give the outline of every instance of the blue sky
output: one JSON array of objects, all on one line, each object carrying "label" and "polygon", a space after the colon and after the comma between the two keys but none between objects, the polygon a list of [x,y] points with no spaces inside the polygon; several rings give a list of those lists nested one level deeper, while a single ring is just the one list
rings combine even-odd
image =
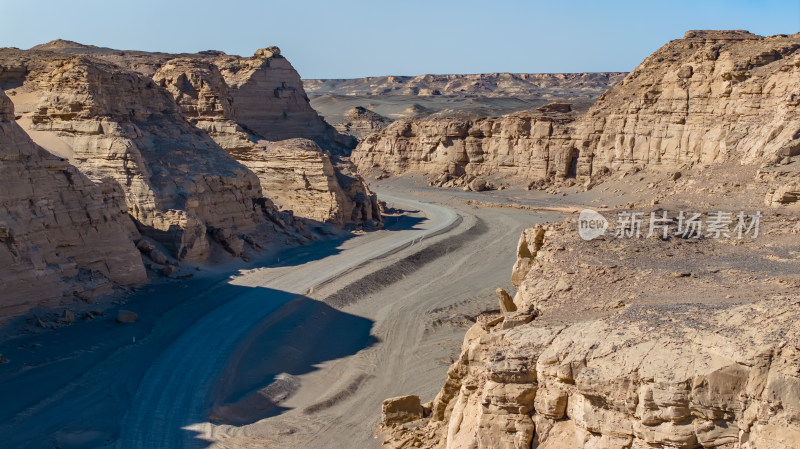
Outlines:
[{"label": "blue sky", "polygon": [[340,78],[385,75],[414,75],[428,73],[549,72],[628,71],[667,41],[678,38],[688,29],[746,29],[761,35],[800,33],[800,0],[636,1],[532,1],[510,0],[458,1],[378,0],[312,1],[196,0],[192,1],[26,0],[0,0],[0,45],[26,48],[58,38],[113,48],[176,52],[216,49],[232,54],[251,55],[256,49],[277,44],[304,78]]}]

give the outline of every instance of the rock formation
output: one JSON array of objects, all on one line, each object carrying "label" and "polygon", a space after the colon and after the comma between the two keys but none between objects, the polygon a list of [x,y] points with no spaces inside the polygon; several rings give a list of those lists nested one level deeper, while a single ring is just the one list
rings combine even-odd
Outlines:
[{"label": "rock formation", "polygon": [[[504,330],[476,324],[466,337],[461,357],[450,369],[447,384],[436,399],[432,419],[444,420],[437,448],[628,448],[709,447],[790,449],[800,444],[797,365],[800,361],[800,339],[794,323],[800,298],[759,302],[726,310],[700,307],[683,311],[633,310],[614,318],[568,325],[530,325]],[[752,316],[760,316],[769,323],[764,329],[746,325]],[[670,319],[663,324],[663,313],[669,313]]]},{"label": "rock formation", "polygon": [[671,169],[684,165],[737,161],[745,163],[772,161],[800,153],[800,116],[797,112],[800,74],[800,35],[761,37],[742,31],[689,31],[685,38],[670,42],[645,60],[621,82],[603,95],[587,113],[577,118],[548,110],[480,120],[442,119],[401,120],[362,142],[352,157],[362,172],[377,167],[392,173],[419,171],[436,177],[446,173],[491,174],[520,177],[529,180],[559,177],[591,177],[602,171],[640,167]]},{"label": "rock formation", "polygon": [[[465,336],[459,359],[450,367],[446,383],[433,402],[430,418],[403,425],[387,419],[383,423],[387,447],[588,449],[593,448],[689,448],[790,449],[800,445],[800,376],[797,371],[800,364],[800,297],[779,293],[788,291],[785,285],[800,286],[800,276],[790,267],[752,265],[748,258],[769,259],[770,248],[789,244],[797,238],[784,219],[775,216],[762,223],[770,237],[759,236],[758,244],[744,243],[739,250],[721,240],[604,239],[586,243],[577,236],[575,219],[531,228],[521,235],[512,280],[519,289],[513,300],[514,312],[480,316]],[[723,270],[708,265],[708,260],[735,261]]]},{"label": "rock formation", "polygon": [[[258,176],[264,194],[281,209],[291,209],[296,216],[341,225],[348,223],[377,223],[381,219],[376,196],[369,190],[350,162],[335,152],[324,151],[315,141],[321,142],[329,148],[344,148],[337,143],[344,140],[307,105],[299,78],[285,59],[278,57],[280,51],[274,48],[261,50],[251,59],[228,57],[207,61],[200,59],[181,58],[166,62],[152,78],[171,93],[188,119],[209,135],[236,159]],[[314,140],[288,137],[297,135],[318,136]],[[274,94],[267,94],[265,83],[272,83]],[[275,111],[294,111],[284,115]]]},{"label": "rock formation", "polygon": [[494,174],[532,179],[546,175],[550,169],[550,148],[567,146],[572,142],[566,126],[571,120],[569,116],[558,113],[537,113],[518,113],[497,118],[483,118],[471,120],[450,118],[406,119],[396,121],[383,130],[366,138],[353,152],[352,159],[362,173],[377,168],[389,173],[421,172],[445,180],[467,176],[473,177]]},{"label": "rock formation", "polygon": [[[236,247],[244,234],[267,233],[269,210],[265,205],[257,177],[232,158],[205,134],[186,121],[169,93],[155,85],[153,81],[129,70],[81,56],[70,57],[38,55],[29,59],[22,55],[28,71],[23,86],[15,90],[18,116],[30,120],[32,130],[50,137],[53,142],[67,145],[70,161],[92,180],[116,183],[124,193],[129,212],[141,233],[163,244],[179,259],[200,261],[209,257],[211,237],[233,234],[234,242],[220,241],[226,247]],[[222,234],[213,232],[216,228],[223,230]]]},{"label": "rock formation", "polygon": [[292,210],[296,216],[307,218],[321,222],[328,222],[338,225],[349,223],[362,223],[376,226],[380,222],[381,214],[376,195],[370,192],[363,180],[355,172],[349,161],[341,161],[321,150],[319,146],[312,141],[304,139],[289,139],[276,142],[261,141],[252,148],[232,150],[231,155],[258,175],[264,190],[278,207]]},{"label": "rock formation", "polygon": [[228,94],[231,101],[231,119],[265,139],[273,141],[295,138],[303,138],[314,140],[322,147],[340,154],[348,154],[357,142],[352,137],[340,135],[318,115],[310,105],[299,76],[287,59],[281,56],[276,46],[257,51],[253,58],[245,58],[226,56],[214,60],[228,87]]},{"label": "rock formation", "polygon": [[[31,50],[70,55],[84,55],[96,60],[103,60],[139,73],[149,78],[154,76],[167,64],[166,73],[161,75],[161,79],[177,70],[200,71],[193,75],[186,74],[190,83],[173,86],[172,93],[180,92],[188,98],[196,95],[195,90],[207,92],[221,88],[221,84],[208,78],[207,70],[214,70],[212,77],[222,77],[225,85],[224,92],[216,92],[220,101],[225,103],[225,117],[238,123],[266,140],[280,140],[292,138],[304,138],[313,140],[325,149],[338,154],[348,154],[357,142],[350,137],[340,135],[311,108],[299,76],[287,59],[282,56],[279,47],[270,47],[258,50],[253,57],[245,58],[226,54],[220,51],[209,50],[194,54],[174,54],[137,51],[123,51],[59,40],[33,47]],[[213,87],[193,85],[190,81],[198,81],[202,76],[205,81],[214,81]]]},{"label": "rock formation", "polygon": [[344,115],[344,120],[340,123],[333,123],[333,126],[340,132],[344,134],[350,135],[360,140],[383,129],[391,123],[391,120],[362,106],[358,106],[347,111]]},{"label": "rock formation", "polygon": [[[302,218],[341,225],[352,222],[375,224],[381,221],[377,201],[347,160],[339,156],[353,143],[322,120],[309,105],[298,76],[276,47],[258,51],[253,58],[240,58],[213,51],[194,55],[151,54],[143,52],[119,52],[60,40],[29,51],[0,49],[0,83],[13,97],[18,121],[29,135],[49,151],[66,158],[93,181],[116,184],[140,232],[165,246],[179,260],[206,261],[216,243],[238,257],[247,241],[256,248],[275,240],[279,234],[296,235],[300,226],[290,210]],[[325,151],[311,141],[289,140],[276,147],[267,140],[303,136],[327,146]],[[260,176],[231,156],[234,152],[260,172]]]},{"label": "rock formation", "polygon": [[[781,208],[765,210],[757,236],[681,235],[678,220],[666,220],[663,231],[635,238],[620,237],[620,222],[600,238],[585,241],[578,236],[576,219],[533,227],[521,234],[511,280],[517,291],[511,302],[501,289],[497,292],[502,314],[480,315],[466,334],[459,359],[450,367],[445,384],[434,400],[430,417],[399,425],[388,420],[381,426],[387,447],[588,449],[701,448],[752,449],[786,449],[800,447],[800,297],[796,295],[800,282],[796,261],[798,169],[793,160],[800,150],[800,117],[797,100],[800,75],[800,35],[763,38],[743,31],[692,31],[653,54],[583,115],[573,120],[564,107],[552,107],[532,113],[472,121],[432,120],[398,122],[363,142],[355,154],[360,167],[399,172],[416,170],[461,177],[498,173],[536,178],[574,176],[594,180],[617,169],[624,174],[606,182],[651,183],[641,197],[651,205],[642,216],[678,217],[681,210],[726,210],[767,205]],[[605,220],[613,224],[615,211],[602,211]]]},{"label": "rock formation", "polygon": [[130,285],[146,282],[147,278],[141,257],[133,242],[139,235],[127,212],[119,187],[112,182],[94,183],[63,159],[54,156],[37,146],[15,122],[13,104],[4,93],[0,91],[0,179],[5,180],[0,187],[0,282],[3,289],[0,312],[4,316],[19,314],[34,306],[54,306],[65,300],[78,298],[87,300],[101,293],[109,293],[115,284]]}]

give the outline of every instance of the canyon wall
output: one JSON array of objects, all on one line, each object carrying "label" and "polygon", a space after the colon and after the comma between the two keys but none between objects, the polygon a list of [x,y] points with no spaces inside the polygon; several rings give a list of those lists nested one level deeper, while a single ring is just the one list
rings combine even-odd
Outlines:
[{"label": "canyon wall", "polygon": [[[8,198],[2,234],[8,250],[0,276],[8,287],[0,313],[18,314],[35,304],[52,305],[76,295],[85,299],[110,292],[114,285],[130,285],[148,281],[139,251],[149,255],[158,270],[175,259],[192,262],[215,262],[224,250],[237,257],[251,251],[310,241],[321,224],[380,226],[381,216],[377,200],[345,156],[356,141],[335,131],[310,106],[297,73],[275,47],[260,50],[250,59],[212,51],[191,55],[117,51],[56,40],[28,51],[0,48],[0,87],[3,91],[4,191]],[[23,211],[26,200],[33,209]]]},{"label": "canyon wall", "polygon": [[[449,448],[699,448],[703,447],[785,449],[796,448],[800,442],[800,403],[797,392],[800,387],[797,365],[800,361],[800,339],[795,324],[800,297],[783,300],[768,300],[729,309],[698,307],[682,310],[662,310],[670,315],[667,321],[659,311],[631,310],[617,317],[568,325],[531,325],[508,329],[501,325],[477,324],[467,335],[460,358],[449,370],[447,384],[433,403],[433,420],[441,420],[440,447]],[[754,315],[763,320],[764,326],[748,325]]]},{"label": "canyon wall", "polygon": [[257,177],[237,162],[204,133],[185,120],[171,96],[149,79],[123,68],[81,56],[68,58],[39,56],[25,61],[28,72],[23,86],[15,90],[16,111],[22,123],[30,122],[29,128],[54,145],[53,153],[60,152],[93,181],[116,183],[123,192],[130,213],[141,233],[161,243],[176,257],[183,260],[202,261],[209,257],[212,235],[220,236],[219,242],[239,253],[243,234],[268,234],[266,214],[273,212],[260,206],[263,197]]},{"label": "canyon wall", "polygon": [[[0,51],[0,79],[15,103],[16,117],[25,130],[47,150],[66,158],[94,181],[116,182],[141,233],[164,245],[178,260],[207,261],[216,242],[235,255],[241,255],[245,241],[262,246],[274,241],[278,234],[295,233],[300,225],[293,217],[342,226],[350,223],[376,225],[381,221],[377,199],[343,156],[351,142],[323,121],[308,104],[298,75],[276,48],[261,50],[251,59],[210,52],[170,60],[163,54],[113,52],[92,47],[55,42],[40,50],[22,51],[8,48]],[[155,79],[125,67],[145,67]],[[286,140],[278,147],[269,141],[287,137],[310,138]]]},{"label": "canyon wall", "polygon": [[[368,188],[349,161],[336,152],[324,151],[316,142],[323,142],[329,149],[345,138],[334,131],[307,105],[299,78],[285,59],[278,57],[274,48],[261,51],[252,59],[226,57],[212,61],[184,58],[168,61],[153,75],[153,79],[172,94],[187,118],[197,127],[204,131],[235,158],[258,176],[263,190],[273,203],[282,209],[291,209],[296,216],[339,225],[350,223],[378,223],[381,219],[376,196]],[[286,107],[283,102],[303,103],[305,108],[279,119]],[[318,135],[316,140],[285,137],[309,133]],[[265,82],[274,87],[274,97],[266,92]],[[250,86],[247,94],[242,94],[240,86]],[[297,78],[289,83],[277,80]]]},{"label": "canyon wall", "polygon": [[800,115],[798,109],[800,70],[800,35],[761,37],[742,31],[689,31],[684,38],[670,42],[645,60],[621,82],[604,94],[587,113],[576,118],[546,109],[503,117],[474,120],[446,119],[401,120],[361,142],[352,155],[361,172],[377,169],[396,174],[414,171],[436,176],[447,174],[452,176],[497,174],[530,180],[567,176],[589,177],[607,169],[626,169],[634,166],[670,169],[685,165],[708,164],[733,160],[745,163],[765,162],[800,153]]},{"label": "canyon wall", "polygon": [[63,300],[88,299],[100,293],[109,293],[115,284],[130,285],[146,282],[147,278],[141,256],[133,242],[140,235],[127,213],[127,207],[118,186],[111,182],[94,183],[66,161],[52,155],[36,145],[15,122],[13,104],[4,93],[0,91],[0,179],[4,180],[0,188],[0,284],[3,288],[0,315],[5,316],[19,314],[34,306],[56,306]]}]

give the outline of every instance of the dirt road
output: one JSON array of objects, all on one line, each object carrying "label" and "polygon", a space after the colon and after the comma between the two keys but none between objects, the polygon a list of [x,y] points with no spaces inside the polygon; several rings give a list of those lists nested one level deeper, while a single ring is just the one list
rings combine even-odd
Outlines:
[{"label": "dirt road", "polygon": [[[231,422],[194,424],[191,429],[212,447],[225,448],[265,447],[272,448],[368,448],[381,446],[372,433],[380,415],[380,403],[387,397],[422,392],[422,401],[431,400],[443,383],[453,356],[457,356],[464,333],[472,323],[471,318],[479,312],[498,308],[493,290],[499,286],[511,289],[509,274],[515,259],[515,246],[521,231],[537,222],[558,219],[557,215],[510,209],[478,208],[466,205],[469,194],[426,190],[413,195],[432,203],[442,204],[458,211],[464,221],[450,234],[431,239],[425,248],[398,252],[374,264],[351,273],[312,294],[317,300],[332,302],[339,314],[369,320],[371,341],[358,352],[328,359],[307,370],[297,369],[297,364],[286,362],[297,352],[307,357],[308,342],[341,338],[340,317],[326,309],[301,308],[281,318],[283,325],[292,328],[274,329],[280,325],[268,326],[250,340],[227,369],[226,384],[217,386],[216,407]],[[260,393],[266,396],[277,385],[283,385],[279,405],[259,412],[252,399]],[[274,380],[272,386],[251,379]],[[344,285],[347,301],[341,306],[342,290]]]},{"label": "dirt road", "polygon": [[[172,280],[147,286],[102,316],[53,329],[11,334],[0,339],[0,350],[10,361],[0,365],[0,394],[5,400],[0,412],[0,440],[9,448],[165,447],[370,447],[381,400],[390,396],[420,391],[429,400],[438,390],[472,316],[483,310],[496,307],[492,289],[499,285],[508,287],[508,276],[520,230],[544,219],[542,214],[522,210],[472,207],[465,202],[476,194],[386,186],[380,196],[406,211],[387,218],[387,229],[342,240],[321,241],[286,252],[275,266],[231,272],[235,267],[203,267],[191,281]],[[113,321],[116,307],[136,311],[140,321],[122,326]]]},{"label": "dirt road", "polygon": [[277,273],[259,270],[236,279],[234,284],[248,288],[242,294],[206,315],[186,331],[170,345],[147,372],[139,385],[131,406],[123,421],[117,448],[155,448],[202,447],[206,445],[187,426],[208,421],[207,395],[222,372],[229,357],[243,337],[270,314],[274,313],[314,287],[360,265],[448,229],[457,222],[458,214],[445,207],[392,197],[385,198],[403,208],[421,210],[427,218],[412,229],[386,233],[379,238],[360,243],[329,257],[309,262]]}]

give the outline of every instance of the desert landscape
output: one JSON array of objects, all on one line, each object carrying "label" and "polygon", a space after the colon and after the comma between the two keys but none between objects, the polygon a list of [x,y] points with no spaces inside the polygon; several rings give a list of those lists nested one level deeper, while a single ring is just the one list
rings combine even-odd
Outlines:
[{"label": "desert landscape", "polygon": [[649,50],[651,55],[622,70],[542,73],[502,72],[305,78],[290,61],[305,59],[270,45],[241,56],[220,50],[174,52],[119,49],[61,38],[22,49],[10,45],[0,50],[0,439],[7,448],[228,448],[643,449],[647,448],[798,449],[800,440],[800,33],[760,35],[747,30],[685,30]]}]

